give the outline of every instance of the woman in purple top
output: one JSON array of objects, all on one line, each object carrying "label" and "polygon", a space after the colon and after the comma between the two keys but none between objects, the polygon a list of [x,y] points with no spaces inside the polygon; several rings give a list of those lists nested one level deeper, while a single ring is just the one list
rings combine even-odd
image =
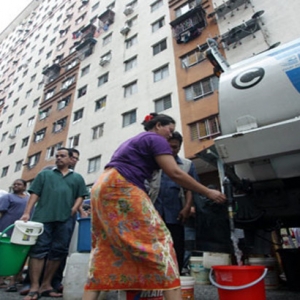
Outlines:
[{"label": "woman in purple top", "polygon": [[136,292],[146,290],[162,290],[166,300],[181,300],[180,278],[171,236],[163,221],[155,209],[145,190],[144,181],[151,178],[153,173],[161,168],[173,180],[185,188],[202,194],[216,202],[225,202],[225,196],[218,191],[209,189],[199,183],[178,167],[167,140],[175,129],[175,121],[170,117],[165,115],[152,113],[146,116],[143,124],[146,132],[140,134],[126,141],[116,150],[106,168],[94,185],[91,192],[92,244],[89,273],[83,297],[84,300],[96,300],[101,290],[131,290]]}]

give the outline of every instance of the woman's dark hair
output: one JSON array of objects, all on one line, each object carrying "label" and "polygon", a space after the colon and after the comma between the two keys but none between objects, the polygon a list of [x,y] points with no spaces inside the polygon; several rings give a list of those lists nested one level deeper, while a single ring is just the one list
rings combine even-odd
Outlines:
[{"label": "woman's dark hair", "polygon": [[21,181],[26,189],[27,183],[25,180],[21,179],[17,179],[15,180],[14,181],[14,182],[19,181]]},{"label": "woman's dark hair", "polygon": [[149,113],[151,114],[147,115],[142,123],[143,126],[145,131],[148,131],[154,128],[157,123],[159,123],[163,126],[176,123],[174,119],[171,117],[167,115],[154,113]]}]

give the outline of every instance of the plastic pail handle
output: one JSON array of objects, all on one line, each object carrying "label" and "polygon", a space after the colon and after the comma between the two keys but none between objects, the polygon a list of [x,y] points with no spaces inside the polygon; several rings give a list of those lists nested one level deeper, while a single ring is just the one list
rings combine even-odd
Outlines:
[{"label": "plastic pail handle", "polygon": [[15,226],[15,224],[12,224],[10,225],[1,232],[0,233],[0,239],[7,231]]},{"label": "plastic pail handle", "polygon": [[19,228],[19,224],[17,222],[15,225],[18,229],[19,231],[20,229],[21,233],[25,234],[23,235],[34,236],[32,237],[38,236],[42,234],[44,230],[44,226],[43,225],[40,232],[36,234],[30,233],[28,233],[24,231],[23,230],[20,226]]},{"label": "plastic pail handle", "polygon": [[210,270],[209,277],[210,280],[213,285],[221,289],[228,290],[239,290],[248,288],[253,286],[262,280],[263,280],[266,275],[269,269],[265,268],[263,273],[259,278],[252,282],[245,285],[237,286],[224,286],[219,284],[215,282],[212,276],[213,270],[213,269]]}]

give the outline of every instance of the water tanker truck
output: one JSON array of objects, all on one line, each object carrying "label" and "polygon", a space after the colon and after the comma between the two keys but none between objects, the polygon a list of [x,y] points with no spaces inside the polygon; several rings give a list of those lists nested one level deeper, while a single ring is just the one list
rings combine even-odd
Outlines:
[{"label": "water tanker truck", "polygon": [[235,223],[237,227],[244,228],[269,229],[281,227],[300,227],[300,38],[293,41],[264,52],[233,65],[229,66],[224,58],[219,53],[214,40],[208,40],[209,48],[207,56],[221,73],[219,83],[219,115],[222,135],[214,140],[216,149],[219,159],[224,167],[225,174],[230,180],[233,186],[235,207]]}]

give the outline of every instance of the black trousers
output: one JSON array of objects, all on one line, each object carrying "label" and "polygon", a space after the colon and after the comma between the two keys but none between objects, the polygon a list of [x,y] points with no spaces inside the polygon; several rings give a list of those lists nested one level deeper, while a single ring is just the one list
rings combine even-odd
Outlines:
[{"label": "black trousers", "polygon": [[166,225],[170,232],[173,240],[175,250],[179,268],[180,275],[181,273],[182,275],[182,271],[184,263],[185,243],[184,226],[180,224],[166,224]]}]

